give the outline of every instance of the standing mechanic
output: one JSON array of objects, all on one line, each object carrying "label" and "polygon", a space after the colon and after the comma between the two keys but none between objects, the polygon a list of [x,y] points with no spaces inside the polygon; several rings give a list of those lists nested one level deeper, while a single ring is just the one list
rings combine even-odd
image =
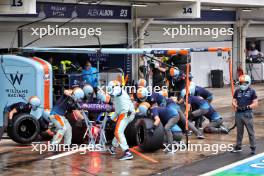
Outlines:
[{"label": "standing mechanic", "polygon": [[255,154],[256,146],[254,127],[253,118],[253,114],[252,109],[257,107],[258,105],[258,101],[257,97],[256,92],[253,88],[250,87],[251,83],[251,79],[249,75],[241,75],[239,78],[239,85],[240,83],[239,89],[236,90],[233,97],[233,101],[232,103],[235,108],[236,111],[235,116],[235,122],[237,129],[237,140],[236,145],[233,150],[234,153],[242,151],[242,148],[241,148],[244,131],[244,126],[246,127],[248,134],[250,143],[251,153],[251,154]]},{"label": "standing mechanic", "polygon": [[84,119],[79,110],[77,110],[78,108],[76,102],[84,98],[84,93],[82,89],[78,87],[77,87],[72,90],[71,89],[67,90],[64,90],[64,94],[59,98],[52,109],[50,113],[50,119],[56,129],[56,135],[54,135],[51,144],[55,145],[60,143],[63,137],[64,137],[64,144],[70,145],[71,144],[72,136],[72,129],[68,121],[65,117],[65,114],[69,111],[73,111],[73,112],[77,118]]},{"label": "standing mechanic", "polygon": [[95,90],[98,86],[99,80],[99,76],[97,68],[93,67],[92,66],[90,62],[88,60],[85,64],[84,69],[82,71],[82,78],[84,82],[85,80],[85,83],[91,85]]},{"label": "standing mechanic", "polygon": [[159,57],[158,60],[160,61],[153,61],[155,62],[151,64],[152,68],[153,76],[152,74],[153,80],[153,87],[157,87],[155,86],[161,87],[165,85],[165,74],[167,70],[166,66],[163,64],[162,63],[162,57]]},{"label": "standing mechanic", "polygon": [[[133,120],[135,116],[135,112],[134,105],[126,91],[122,89],[120,82],[119,82],[115,80],[114,81],[110,81],[107,87],[107,93],[110,94],[112,102],[113,102],[115,110],[114,114],[110,118],[115,121],[116,118],[116,125],[114,133],[115,136],[112,142],[112,146],[109,148],[109,152],[113,155],[117,153],[115,151],[118,146],[119,145],[124,153],[124,155],[118,160],[128,160],[133,158],[133,154],[129,151],[129,147],[127,143],[126,136],[125,138],[124,132],[128,124]],[[98,96],[101,97],[99,96],[103,97],[107,94],[103,95],[102,94]],[[105,99],[107,98],[103,98],[101,99]]]},{"label": "standing mechanic", "polygon": [[11,105],[6,108],[5,107],[4,114],[4,127],[0,132],[0,141],[2,136],[4,132],[4,131],[7,126],[12,126],[12,120],[15,115],[22,113],[26,113],[30,114],[31,110],[37,110],[37,109],[41,104],[41,103],[40,99],[36,96],[33,96],[29,98],[27,103],[23,102],[19,102]]}]

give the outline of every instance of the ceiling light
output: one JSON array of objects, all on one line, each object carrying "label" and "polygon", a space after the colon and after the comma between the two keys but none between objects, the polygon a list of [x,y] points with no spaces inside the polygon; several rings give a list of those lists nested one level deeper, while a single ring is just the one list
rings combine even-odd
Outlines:
[{"label": "ceiling light", "polygon": [[214,7],[216,8],[211,8],[212,11],[223,11],[223,8],[222,8]]},{"label": "ceiling light", "polygon": [[133,7],[147,7],[147,4],[132,4]]},{"label": "ceiling light", "polygon": [[242,10],[242,11],[247,12],[251,12],[253,10],[249,8],[245,8],[243,9]]}]

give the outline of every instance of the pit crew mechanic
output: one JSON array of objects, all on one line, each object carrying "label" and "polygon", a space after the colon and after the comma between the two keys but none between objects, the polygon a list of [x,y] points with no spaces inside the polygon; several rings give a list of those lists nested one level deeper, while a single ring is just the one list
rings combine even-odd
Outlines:
[{"label": "pit crew mechanic", "polygon": [[65,117],[65,114],[69,111],[73,111],[74,114],[76,118],[80,119],[84,119],[84,118],[78,109],[76,102],[84,98],[84,93],[82,89],[78,87],[75,87],[77,88],[65,90],[63,95],[59,98],[52,109],[50,113],[50,119],[56,129],[56,135],[54,135],[51,144],[55,145],[60,143],[64,136],[64,144],[69,145],[71,144],[72,136],[72,130],[71,126],[68,121]]},{"label": "pit crew mechanic", "polygon": [[178,112],[169,108],[165,107],[159,107],[157,103],[158,102],[153,101],[151,105],[150,112],[150,116],[154,119],[154,123],[152,128],[150,129],[150,133],[154,134],[155,129],[158,127],[159,123],[162,123],[164,127],[166,136],[167,136],[168,144],[171,147],[173,143],[173,138],[172,127],[177,124],[180,118]]},{"label": "pit crew mechanic", "polygon": [[255,130],[254,132],[253,114],[252,109],[257,107],[258,105],[258,101],[257,97],[256,92],[252,87],[250,87],[251,83],[251,79],[249,75],[241,75],[239,78],[239,83],[240,85],[238,90],[237,88],[234,94],[232,103],[236,111],[235,116],[235,122],[237,129],[237,139],[236,144],[232,152],[236,153],[242,151],[242,148],[241,148],[244,131],[244,126],[246,127],[248,134],[250,143],[251,153],[251,154],[255,154],[256,149]]},{"label": "pit crew mechanic", "polygon": [[[204,116],[211,122],[204,128],[204,132],[207,133],[221,133],[228,134],[228,132],[227,128],[223,126],[223,122],[222,118],[219,113],[215,111],[215,110],[207,101],[202,98],[197,96],[189,95],[189,99],[188,99],[190,106],[194,111],[193,112],[189,112],[189,118],[194,120],[198,118],[201,118],[201,116]],[[181,96],[185,101],[186,91],[184,88],[181,92]]]},{"label": "pit crew mechanic", "polygon": [[22,102],[15,103],[5,108],[4,113],[4,127],[0,132],[0,141],[2,136],[4,132],[4,131],[7,126],[12,126],[12,121],[13,117],[17,114],[24,113],[30,114],[31,110],[37,110],[37,109],[41,104],[41,103],[40,99],[36,96],[32,96],[28,99],[28,103]]},{"label": "pit crew mechanic", "polygon": [[[123,156],[118,159],[121,160],[128,160],[133,158],[133,156],[129,149],[126,138],[124,134],[124,132],[128,124],[133,121],[133,120],[135,116],[135,110],[134,105],[131,100],[129,96],[125,90],[123,90],[119,81],[113,80],[115,81],[110,81],[107,87],[107,92],[111,97],[111,101],[112,101],[115,108],[115,112],[114,113],[111,117],[112,120],[116,121],[116,125],[114,133],[115,136],[112,142],[112,146],[110,147],[109,148],[109,152],[114,155],[117,147],[120,146],[123,152],[124,152]],[[106,94],[102,92],[97,92],[99,93],[98,97],[100,97],[104,102],[109,103],[110,101]]]}]

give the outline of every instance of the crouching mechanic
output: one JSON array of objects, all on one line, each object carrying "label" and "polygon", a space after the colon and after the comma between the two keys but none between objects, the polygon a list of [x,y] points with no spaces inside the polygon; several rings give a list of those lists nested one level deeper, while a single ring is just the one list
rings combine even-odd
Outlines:
[{"label": "crouching mechanic", "polygon": [[153,127],[149,131],[153,134],[155,130],[158,126],[160,122],[163,124],[165,131],[166,137],[167,135],[168,144],[171,148],[173,143],[173,138],[172,127],[177,124],[180,119],[178,112],[170,108],[164,107],[158,107],[157,103],[155,102],[154,102],[151,107],[150,110],[150,116],[154,119],[154,123]]},{"label": "crouching mechanic", "polygon": [[251,80],[250,76],[246,75],[241,75],[239,78],[239,85],[240,83],[239,89],[236,90],[234,94],[232,103],[235,108],[236,111],[235,116],[235,122],[237,129],[237,138],[236,145],[233,150],[232,152],[238,152],[242,151],[242,148],[241,148],[244,131],[244,126],[246,126],[249,138],[251,151],[251,154],[255,154],[256,146],[254,127],[253,118],[253,114],[252,109],[258,106],[258,101],[256,93],[254,89],[250,87],[251,81]]},{"label": "crouching mechanic", "polygon": [[71,89],[67,90],[65,90],[63,95],[59,98],[52,109],[50,113],[50,119],[53,124],[55,127],[56,135],[54,135],[51,144],[55,145],[60,143],[64,136],[64,144],[69,145],[71,144],[72,136],[72,129],[69,122],[68,121],[65,117],[65,114],[70,111],[73,111],[76,117],[82,119],[83,119],[83,117],[78,109],[77,102],[82,99],[84,98],[84,93],[82,89],[78,87],[77,87],[72,90]]},{"label": "crouching mechanic", "polygon": [[[221,133],[228,134],[228,132],[227,128],[223,126],[223,122],[222,118],[219,113],[215,111],[215,110],[207,101],[202,98],[197,96],[189,95],[189,99],[188,100],[190,104],[192,109],[194,110],[193,112],[189,112],[189,118],[195,120],[199,118],[201,118],[201,116],[205,116],[210,122],[204,129],[204,132],[207,133]],[[185,100],[186,92],[184,88],[181,92],[181,95]]]},{"label": "crouching mechanic", "polygon": [[12,126],[12,120],[14,116],[21,113],[25,113],[30,114],[31,110],[37,110],[37,109],[41,104],[41,103],[40,99],[36,96],[33,96],[29,98],[27,103],[23,102],[21,102],[15,103],[5,108],[4,113],[4,128],[1,129],[0,134],[0,141],[2,136],[4,132],[4,131],[7,126]]},{"label": "crouching mechanic", "polygon": [[213,98],[213,94],[211,92],[204,88],[197,85],[193,82],[191,82],[190,85],[190,94],[195,96],[199,96],[206,100],[210,103],[212,102]]},{"label": "crouching mechanic", "polygon": [[116,118],[116,125],[114,133],[115,136],[112,142],[112,146],[108,149],[111,154],[116,154],[115,151],[118,146],[119,145],[124,153],[124,155],[118,160],[128,160],[133,158],[132,154],[129,150],[129,145],[128,147],[127,141],[125,137],[124,132],[128,124],[133,120],[135,116],[135,112],[134,105],[126,91],[122,89],[120,82],[116,81],[110,81],[107,87],[107,93],[111,96],[111,100],[113,103],[115,110],[114,114],[110,118],[115,121]]}]

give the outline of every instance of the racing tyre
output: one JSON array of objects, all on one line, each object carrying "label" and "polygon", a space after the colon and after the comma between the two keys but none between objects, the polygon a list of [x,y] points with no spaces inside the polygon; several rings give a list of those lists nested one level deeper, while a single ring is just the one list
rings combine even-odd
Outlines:
[{"label": "racing tyre", "polygon": [[129,123],[126,129],[125,130],[125,134],[127,141],[128,145],[131,147],[136,146],[137,144],[137,130],[139,122],[139,120],[147,116],[144,116],[139,113],[138,113],[134,115],[136,116],[135,117],[133,121]]},{"label": "racing tyre", "polygon": [[12,122],[12,124],[8,126],[7,131],[8,134],[11,139],[16,142],[22,144],[29,144],[34,141],[37,137],[40,131],[40,126],[38,120],[33,116],[32,115],[23,113],[24,114],[19,114],[13,117]]},{"label": "racing tyre", "polygon": [[137,133],[137,142],[140,149],[148,152],[160,149],[162,147],[164,139],[164,129],[161,123],[159,125],[155,130],[153,135],[149,132],[149,128],[150,130],[153,126],[154,121],[150,119],[146,118],[143,118],[138,120]]}]

